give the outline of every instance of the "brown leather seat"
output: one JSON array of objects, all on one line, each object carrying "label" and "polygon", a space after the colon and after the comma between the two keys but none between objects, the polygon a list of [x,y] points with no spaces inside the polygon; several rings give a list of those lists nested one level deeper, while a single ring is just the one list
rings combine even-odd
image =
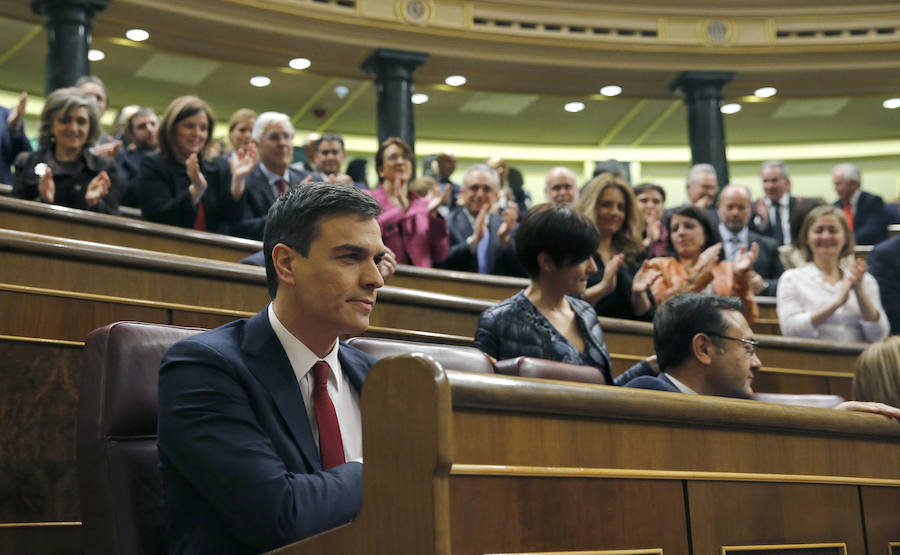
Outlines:
[{"label": "brown leather seat", "polygon": [[832,408],[846,400],[842,397],[837,395],[823,394],[792,394],[770,393],[754,393],[753,398],[756,400],[770,403],[788,405],[813,407],[824,408]]},{"label": "brown leather seat", "polygon": [[479,350],[473,347],[446,345],[432,343],[416,342],[368,337],[354,337],[347,342],[353,346],[379,359],[389,356],[399,355],[416,352],[429,355],[446,369],[463,370],[485,373],[493,373],[494,369],[489,357]]},{"label": "brown leather seat", "polygon": [[595,367],[583,365],[576,365],[536,358],[521,356],[515,358],[499,361],[496,366],[495,373],[523,377],[549,379],[580,382],[602,385],[606,385],[605,379],[602,372]]},{"label": "brown leather seat", "polygon": [[160,360],[167,349],[175,342],[204,330],[133,322],[119,322],[91,331],[86,341],[86,363],[83,371],[78,410],[77,437],[77,466],[85,553],[134,554],[139,555],[165,553],[163,494],[157,454],[157,380]]}]

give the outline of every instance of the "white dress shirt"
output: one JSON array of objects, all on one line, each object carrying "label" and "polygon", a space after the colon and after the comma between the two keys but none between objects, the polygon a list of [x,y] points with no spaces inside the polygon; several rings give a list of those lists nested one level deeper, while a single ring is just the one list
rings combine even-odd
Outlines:
[{"label": "white dress shirt", "polygon": [[[741,246],[747,246],[749,249],[749,232],[746,226],[737,234],[732,233],[723,223],[719,223],[719,229],[724,248],[726,260],[733,261],[740,251]],[[736,241],[732,240],[736,237]]]},{"label": "white dress shirt", "polygon": [[[879,319],[874,322],[863,321],[856,294],[851,291],[846,302],[841,306],[825,321],[816,327],[812,323],[812,313],[823,306],[835,300],[839,295],[841,283],[830,284],[826,282],[823,274],[815,264],[810,263],[805,266],[785,271],[779,281],[776,296],[776,307],[782,335],[810,338],[828,339],[843,343],[848,342],[875,342],[887,336],[889,332],[889,323],[881,304],[878,285],[875,279],[868,272],[863,275],[862,288],[879,313]],[[849,270],[842,266],[842,271],[846,274]]]},{"label": "white dress shirt", "polygon": [[335,341],[334,347],[322,360],[283,326],[275,314],[271,302],[267,309],[270,323],[286,353],[297,378],[313,436],[318,447],[319,438],[313,398],[313,392],[315,385],[315,377],[310,371],[317,361],[324,360],[330,367],[327,389],[337,415],[346,461],[362,461],[362,449],[361,413],[358,393],[351,384],[347,375],[343,373],[338,356],[339,342]]},{"label": "white dress shirt", "polygon": [[764,202],[767,208],[769,215],[769,225],[773,226],[777,223],[775,209],[780,210],[781,214],[782,229],[784,240],[784,244],[791,244],[790,213],[790,193],[784,193],[777,203],[773,203],[768,197],[764,197]]}]

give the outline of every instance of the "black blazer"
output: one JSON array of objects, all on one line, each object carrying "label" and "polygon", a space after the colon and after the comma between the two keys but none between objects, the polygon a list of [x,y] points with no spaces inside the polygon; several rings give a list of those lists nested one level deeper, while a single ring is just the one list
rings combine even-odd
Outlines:
[{"label": "black blazer", "polygon": [[[241,217],[239,221],[230,226],[229,234],[239,237],[258,240],[262,240],[267,212],[276,199],[275,194],[260,166],[261,161],[247,177],[245,183],[246,188],[240,202],[241,206]],[[288,187],[294,186],[302,181],[307,174],[291,167],[288,171]]]},{"label": "black blazer", "polygon": [[624,387],[636,388],[677,393],[682,393],[666,375],[661,374],[658,376],[640,376],[626,383]]},{"label": "black blazer", "polygon": [[[888,238],[887,219],[883,199],[879,196],[862,191],[860,195],[853,219],[854,234],[857,245],[876,245]],[[843,209],[843,202],[839,200],[833,204]]]},{"label": "black blazer", "polygon": [[[750,223],[750,230],[771,238],[776,239],[775,229],[774,220],[770,218],[765,224],[758,222],[756,217],[752,217]],[[789,228],[793,229],[790,222],[793,222],[796,215],[798,198],[790,194],[788,204],[789,214]],[[789,240],[793,238],[785,238]]]},{"label": "black blazer", "polygon": [[896,236],[881,243],[872,250],[867,258],[868,270],[878,283],[881,302],[890,323],[892,335],[900,334],[900,236]]},{"label": "black blazer", "polygon": [[[256,315],[186,339],[172,346],[162,359],[159,377],[158,447],[169,520],[167,533],[170,553],[256,553],[268,551],[350,521],[360,510],[362,495],[362,465],[352,461],[324,471],[297,380],[286,354],[269,321],[266,308]],[[338,355],[343,370],[356,390],[361,391],[364,379],[376,359],[342,342]]]},{"label": "black blazer", "polygon": [[[35,152],[23,152],[15,159],[15,175],[13,185],[13,196],[28,200],[40,200],[38,185],[40,177],[35,173],[36,164],[45,163],[52,170],[55,187],[54,204],[85,210],[111,214],[118,214],[118,202],[123,186],[120,172],[110,158],[96,156],[85,147],[74,164],[74,169],[64,169],[55,159],[49,149],[41,149]],[[95,206],[89,207],[84,197],[89,183],[102,171],[106,171],[110,179],[110,188]]]},{"label": "black blazer", "polygon": [[[137,192],[143,217],[149,221],[188,228],[193,228],[198,208],[192,204],[189,191],[190,182],[184,165],[172,160],[163,152],[146,155],[141,159]],[[202,195],[199,205],[203,205],[207,231],[223,232],[240,218],[240,204],[233,200],[230,189],[231,174],[226,162],[218,159],[211,161],[200,160],[200,169],[208,183],[208,190]]]},{"label": "black blazer", "polygon": [[766,288],[759,294],[767,296],[776,296],[777,284],[779,277],[784,271],[778,252],[778,245],[776,239],[749,230],[748,237],[750,243],[756,242],[759,247],[759,254],[753,266],[753,270],[766,280]]},{"label": "black blazer", "polygon": [[[448,215],[447,222],[450,238],[450,248],[448,257],[436,266],[440,268],[461,271],[478,272],[477,255],[471,251],[466,240],[473,232],[473,227],[466,214],[466,207],[456,207]],[[497,235],[499,229],[502,224],[502,216],[490,214],[486,231],[489,235],[488,251],[487,256],[488,262],[487,273],[501,275],[522,275],[517,271],[512,240],[507,246],[503,246]]]}]

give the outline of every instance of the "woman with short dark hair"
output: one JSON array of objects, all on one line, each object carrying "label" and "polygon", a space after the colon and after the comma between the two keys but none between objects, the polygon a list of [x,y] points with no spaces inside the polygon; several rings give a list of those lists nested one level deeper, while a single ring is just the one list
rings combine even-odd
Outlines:
[{"label": "woman with short dark hair", "polygon": [[100,136],[99,111],[94,100],[76,88],[61,88],[48,95],[41,114],[38,151],[20,154],[15,163],[14,196],[30,200],[34,200],[81,209],[113,214],[118,212],[118,197],[123,187],[115,165],[110,159],[92,154],[90,148]]},{"label": "woman with short dark hair", "polygon": [[597,270],[592,255],[596,252],[599,241],[599,234],[593,222],[569,208],[551,204],[543,204],[534,207],[525,214],[515,233],[515,249],[518,260],[531,277],[531,284],[524,290],[485,311],[480,317],[474,343],[476,347],[498,360],[526,356],[595,367],[603,373],[607,383],[612,384],[610,357],[596,313],[591,305],[578,297],[584,292],[589,276]]},{"label": "woman with short dark hair", "polygon": [[252,146],[232,159],[207,161],[205,156],[213,131],[215,117],[211,108],[202,100],[193,96],[182,96],[172,101],[162,117],[158,139],[160,152],[145,156],[141,161],[137,191],[144,217],[150,221],[205,231],[218,231],[239,220],[241,213],[240,201],[245,189],[244,180],[257,163],[256,149]]},{"label": "woman with short dark hair", "polygon": [[445,188],[444,194],[431,193],[423,197],[410,190],[408,185],[412,175],[413,153],[409,145],[400,138],[390,137],[381,144],[375,156],[376,166],[380,182],[379,187],[371,192],[383,207],[378,219],[384,244],[396,254],[398,263],[427,267],[431,267],[447,258],[449,251],[449,233],[447,224],[437,209],[448,200],[451,188]]}]

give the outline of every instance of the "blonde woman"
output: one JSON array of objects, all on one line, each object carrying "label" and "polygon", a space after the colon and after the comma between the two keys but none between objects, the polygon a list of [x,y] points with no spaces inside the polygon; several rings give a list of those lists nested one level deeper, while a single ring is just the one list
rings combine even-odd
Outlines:
[{"label": "blonde woman", "polygon": [[878,402],[900,408],[900,336],[892,336],[867,347],[856,361],[853,383],[853,399],[859,401],[865,401]]}]

